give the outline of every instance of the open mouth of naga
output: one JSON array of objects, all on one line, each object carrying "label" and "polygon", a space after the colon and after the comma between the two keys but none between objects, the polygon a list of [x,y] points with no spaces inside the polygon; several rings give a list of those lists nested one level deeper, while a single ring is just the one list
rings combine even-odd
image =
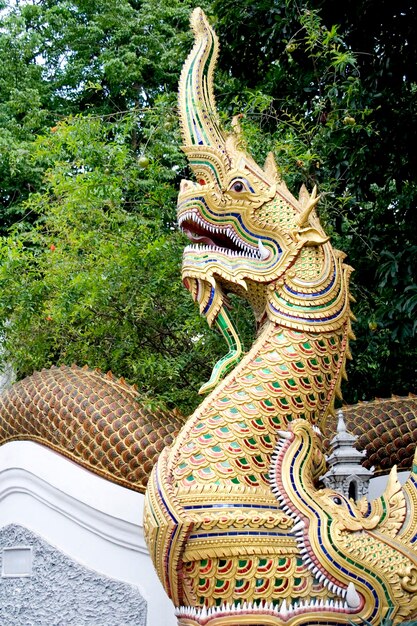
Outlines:
[{"label": "open mouth of naga", "polygon": [[178,225],[192,243],[185,248],[185,253],[193,251],[203,252],[210,251],[215,251],[223,254],[229,257],[239,257],[254,260],[266,260],[271,254],[265,247],[259,238],[257,245],[251,245],[244,241],[235,229],[232,224],[218,226],[207,221],[195,210],[188,210],[181,214],[178,219]]}]

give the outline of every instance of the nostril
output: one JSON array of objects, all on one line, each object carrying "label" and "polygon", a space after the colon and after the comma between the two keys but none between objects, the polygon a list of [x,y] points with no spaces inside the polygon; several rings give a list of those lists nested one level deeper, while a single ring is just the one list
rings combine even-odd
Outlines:
[{"label": "nostril", "polygon": [[192,187],[193,187],[193,183],[192,182],[185,179],[182,179],[180,185],[180,192],[185,192]]}]

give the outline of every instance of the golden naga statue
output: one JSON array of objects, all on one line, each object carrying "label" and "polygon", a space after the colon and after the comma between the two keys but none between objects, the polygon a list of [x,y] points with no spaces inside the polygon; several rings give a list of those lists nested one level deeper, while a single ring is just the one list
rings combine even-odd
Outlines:
[{"label": "golden naga statue", "polygon": [[[213,92],[213,73],[218,50],[217,39],[201,9],[196,9],[191,17],[196,42],[184,66],[180,82],[179,105],[185,152],[198,182],[183,181],[178,199],[178,224],[191,241],[183,256],[183,280],[209,324],[217,324],[229,344],[229,353],[217,364],[202,391],[212,390],[180,432],[171,448],[164,449],[149,480],[146,498],[145,531],[150,552],[160,578],[174,604],[180,626],[262,625],[285,626],[323,624],[330,625],[367,622],[376,625],[388,617],[396,624],[417,617],[417,461],[406,484],[401,488],[393,468],[385,494],[375,501],[354,503],[333,490],[319,488],[319,479],[326,469],[320,436],[339,391],[352,336],[348,281],[351,269],[343,263],[344,254],[333,248],[316,215],[317,195],[302,188],[297,200],[281,179],[271,154],[262,169],[245,151],[236,118],[229,135],[219,123]],[[228,313],[227,294],[231,292],[249,300],[258,324],[258,336],[245,356]]]}]

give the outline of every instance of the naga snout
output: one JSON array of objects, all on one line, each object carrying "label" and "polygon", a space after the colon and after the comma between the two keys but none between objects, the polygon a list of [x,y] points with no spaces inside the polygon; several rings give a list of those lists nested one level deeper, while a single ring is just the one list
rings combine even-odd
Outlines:
[{"label": "naga snout", "polygon": [[191,181],[187,179],[182,179],[180,185],[180,194],[183,194],[196,189],[199,185],[198,183]]}]

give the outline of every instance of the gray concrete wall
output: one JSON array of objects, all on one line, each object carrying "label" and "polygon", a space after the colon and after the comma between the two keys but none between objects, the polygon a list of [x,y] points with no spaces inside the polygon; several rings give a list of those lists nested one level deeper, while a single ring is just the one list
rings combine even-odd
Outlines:
[{"label": "gray concrete wall", "polygon": [[83,567],[30,531],[13,523],[0,529],[0,625],[5,626],[146,626],[147,603],[140,594],[138,589],[132,585],[111,579]]}]

